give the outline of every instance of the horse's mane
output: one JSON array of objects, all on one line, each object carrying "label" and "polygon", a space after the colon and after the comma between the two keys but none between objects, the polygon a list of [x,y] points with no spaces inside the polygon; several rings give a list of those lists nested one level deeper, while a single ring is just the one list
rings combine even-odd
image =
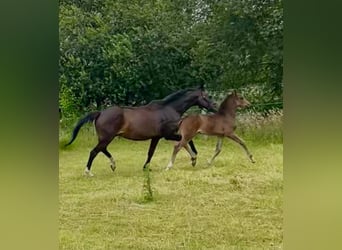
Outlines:
[{"label": "horse's mane", "polygon": [[161,105],[166,105],[173,101],[177,100],[178,99],[182,96],[186,94],[186,93],[190,91],[194,91],[196,89],[192,88],[190,88],[186,89],[180,90],[165,97],[165,98],[157,100],[152,100],[148,105],[158,104]]}]

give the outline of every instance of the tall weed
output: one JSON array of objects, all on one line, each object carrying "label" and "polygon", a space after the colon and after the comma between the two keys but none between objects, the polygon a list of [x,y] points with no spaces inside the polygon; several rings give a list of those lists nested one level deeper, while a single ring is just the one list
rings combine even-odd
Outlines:
[{"label": "tall weed", "polygon": [[274,109],[268,111],[264,113],[252,111],[247,111],[243,113],[237,115],[237,123],[236,121],[237,128],[236,133],[246,140],[252,141],[256,143],[283,143],[283,134],[282,130],[283,118],[283,110],[278,109]]}]

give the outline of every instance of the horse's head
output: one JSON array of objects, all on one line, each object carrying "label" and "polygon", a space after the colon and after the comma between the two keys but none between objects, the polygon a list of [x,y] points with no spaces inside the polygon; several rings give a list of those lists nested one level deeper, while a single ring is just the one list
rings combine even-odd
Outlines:
[{"label": "horse's head", "polygon": [[233,90],[233,92],[231,95],[230,93],[231,99],[232,97],[236,105],[236,107],[240,107],[243,108],[251,105],[249,101],[242,96],[242,95],[237,93],[236,90]]},{"label": "horse's head", "polygon": [[196,101],[196,105],[200,107],[200,108],[204,108],[208,110],[209,111],[216,112],[217,110],[216,104],[211,100],[210,99],[207,93],[207,91],[206,93],[202,84],[196,91],[196,95],[197,99]]}]

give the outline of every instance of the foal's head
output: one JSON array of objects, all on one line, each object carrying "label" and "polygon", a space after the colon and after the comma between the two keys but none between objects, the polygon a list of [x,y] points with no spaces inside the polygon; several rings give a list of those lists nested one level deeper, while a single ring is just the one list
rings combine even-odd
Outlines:
[{"label": "foal's head", "polygon": [[250,102],[241,95],[236,92],[236,91],[235,89],[231,95],[230,95],[233,99],[234,100],[237,107],[239,107],[243,108],[249,106],[250,106]]},{"label": "foal's head", "polygon": [[225,112],[235,110],[238,108],[242,108],[246,107],[250,105],[250,102],[246,99],[240,94],[237,93],[236,90],[232,90],[234,91],[230,94],[228,94],[224,101],[221,104],[219,108],[218,112],[222,114],[227,113]]}]

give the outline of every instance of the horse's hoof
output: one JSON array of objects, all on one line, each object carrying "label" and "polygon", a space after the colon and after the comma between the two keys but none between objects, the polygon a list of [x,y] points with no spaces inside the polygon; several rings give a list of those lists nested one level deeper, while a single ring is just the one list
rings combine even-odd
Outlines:
[{"label": "horse's hoof", "polygon": [[110,165],[111,168],[113,172],[115,171],[116,167],[115,165]]},{"label": "horse's hoof", "polygon": [[87,170],[84,172],[85,176],[89,177],[93,177],[94,175],[94,174]]},{"label": "horse's hoof", "polygon": [[197,160],[196,158],[192,158],[191,161],[192,166],[195,167]]},{"label": "horse's hoof", "polygon": [[165,171],[169,171],[171,168],[170,167],[166,167],[165,170]]}]

